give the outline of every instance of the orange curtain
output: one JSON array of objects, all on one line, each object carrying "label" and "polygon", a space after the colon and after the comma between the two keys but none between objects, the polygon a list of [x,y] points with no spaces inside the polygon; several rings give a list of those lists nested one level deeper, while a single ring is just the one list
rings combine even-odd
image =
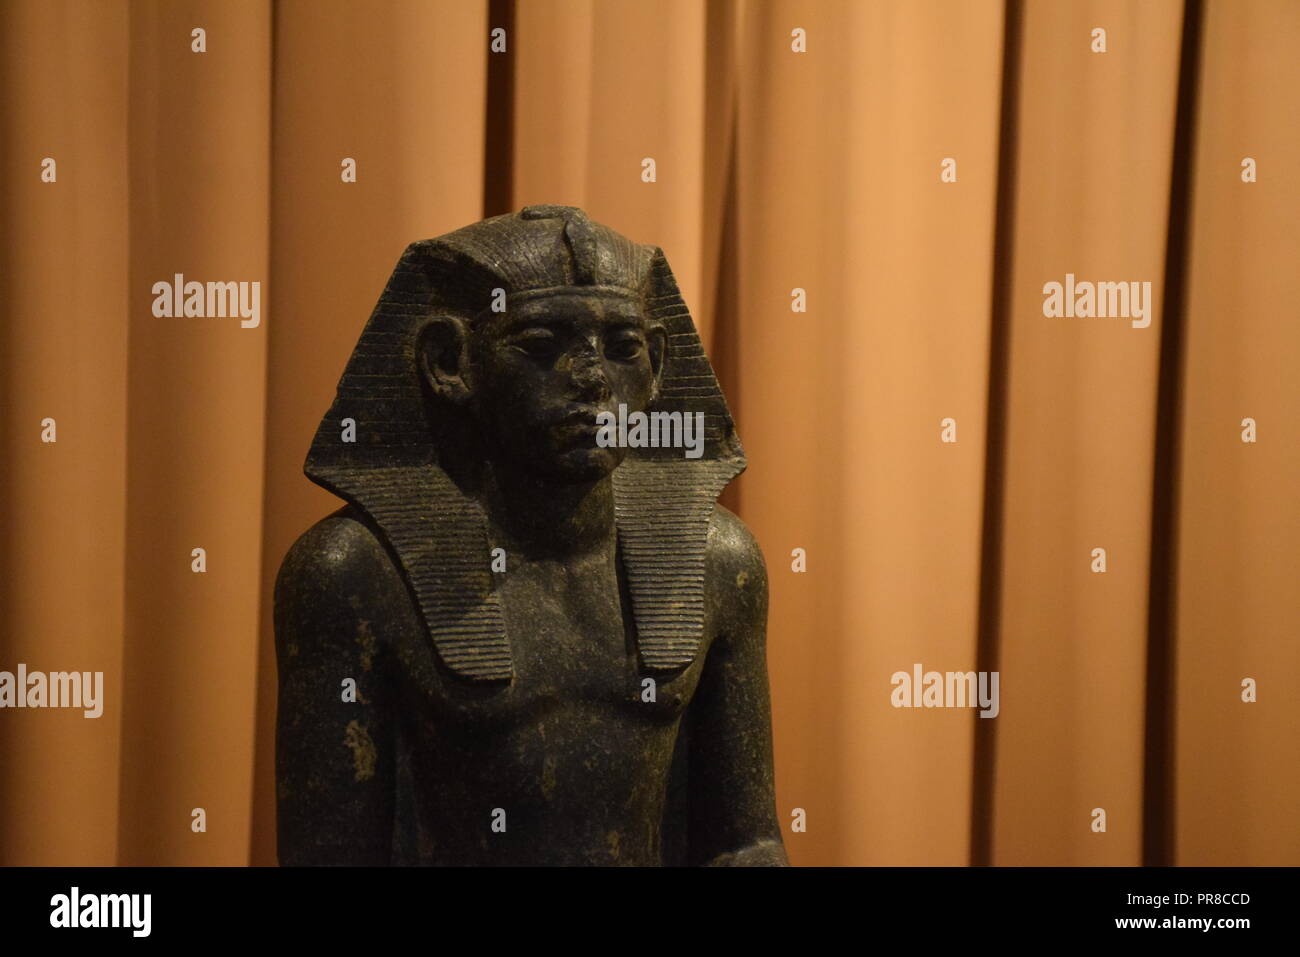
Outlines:
[{"label": "orange curtain", "polygon": [[[751,465],[724,500],[752,527],[767,555],[772,596],[768,636],[780,819],[808,821],[785,839],[795,864],[1300,864],[1300,704],[1288,685],[1300,669],[1300,534],[1297,331],[1300,188],[1291,174],[1300,145],[1300,8],[1288,0],[751,0],[470,0],[162,2],[19,0],[0,6],[0,209],[7,232],[0,272],[3,433],[0,670],[104,672],[104,713],[0,709],[0,863],[267,864],[275,863],[272,581],[288,545],[338,502],[301,476],[305,450],[364,322],[404,245],[529,203],[571,203],[633,238],[664,247],[718,370]],[[261,323],[154,317],[152,284],[180,273],[197,281],[261,281]],[[1001,713],[892,706],[890,676],[919,664],[927,671],[998,670]],[[1045,317],[1043,284],[1078,280],[1152,282],[1155,312],[1146,329],[1121,320]],[[489,52],[492,28],[504,29],[505,52]]]}]

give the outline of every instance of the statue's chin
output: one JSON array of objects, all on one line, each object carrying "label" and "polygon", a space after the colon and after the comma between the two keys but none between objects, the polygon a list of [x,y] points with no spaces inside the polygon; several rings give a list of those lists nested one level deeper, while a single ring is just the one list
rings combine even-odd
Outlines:
[{"label": "statue's chin", "polygon": [[543,462],[533,461],[528,464],[528,470],[544,480],[567,484],[575,484],[596,482],[609,476],[623,460],[626,450],[618,448],[583,448],[561,453]]}]

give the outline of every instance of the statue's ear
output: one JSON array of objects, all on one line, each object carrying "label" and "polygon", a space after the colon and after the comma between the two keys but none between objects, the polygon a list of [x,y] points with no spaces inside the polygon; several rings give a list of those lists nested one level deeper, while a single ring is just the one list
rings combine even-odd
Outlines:
[{"label": "statue's ear", "polygon": [[468,339],[466,322],[455,316],[435,316],[421,329],[417,343],[416,358],[420,373],[434,394],[456,405],[465,405],[470,395],[468,371]]},{"label": "statue's ear", "polygon": [[646,333],[647,347],[654,379],[653,392],[653,398],[657,399],[660,393],[660,389],[666,356],[668,339],[666,330],[662,323],[655,320],[647,324]]}]

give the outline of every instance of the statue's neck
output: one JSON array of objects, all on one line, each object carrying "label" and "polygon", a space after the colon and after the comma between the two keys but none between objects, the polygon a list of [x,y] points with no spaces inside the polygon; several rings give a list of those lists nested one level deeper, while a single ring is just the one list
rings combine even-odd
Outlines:
[{"label": "statue's neck", "polygon": [[589,483],[554,482],[535,476],[489,468],[485,490],[486,504],[490,522],[507,540],[505,546],[508,552],[513,547],[529,554],[569,555],[592,551],[613,545],[615,536],[613,484],[608,476]]}]

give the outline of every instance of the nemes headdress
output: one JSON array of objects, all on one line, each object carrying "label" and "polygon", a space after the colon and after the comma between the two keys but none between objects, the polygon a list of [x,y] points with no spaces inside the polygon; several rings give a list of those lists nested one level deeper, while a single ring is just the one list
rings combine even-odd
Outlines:
[{"label": "nemes headdress", "polygon": [[[473,494],[457,483],[443,466],[461,450],[438,447],[449,433],[433,420],[439,413],[424,392],[417,364],[417,341],[434,316],[455,316],[471,323],[488,309],[496,289],[504,289],[508,303],[570,289],[601,290],[641,298],[648,319],[662,322],[668,339],[660,390],[650,411],[704,413],[705,451],[699,459],[684,459],[681,448],[632,448],[613,474],[616,526],[631,596],[642,668],[669,672],[688,666],[697,654],[703,630],[705,549],[710,515],[720,492],[746,465],[733,422],[688,310],[661,249],[632,242],[571,206],[530,206],[518,213],[499,216],[406,247],[339,381],[335,400],[320,425],[303,469],[309,478],[370,516],[398,558],[442,662],[458,676],[477,681],[508,681],[514,676],[510,644],[493,578],[485,512]],[[345,418],[355,422],[355,442],[342,442]]]}]

